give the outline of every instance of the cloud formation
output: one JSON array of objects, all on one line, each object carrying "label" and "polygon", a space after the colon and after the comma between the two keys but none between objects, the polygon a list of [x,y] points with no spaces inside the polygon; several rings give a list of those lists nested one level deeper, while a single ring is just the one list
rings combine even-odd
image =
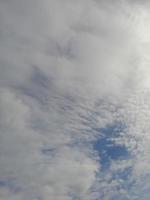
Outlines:
[{"label": "cloud formation", "polygon": [[[150,183],[149,178],[149,121],[150,117],[149,108],[150,93],[149,66],[149,1],[115,1],[79,0],[75,1],[65,0],[9,0],[0,2],[0,124],[0,198],[4,200],[50,200],[99,200],[148,199]],[[110,163],[104,169],[104,162]],[[117,151],[123,152],[117,155]]]}]

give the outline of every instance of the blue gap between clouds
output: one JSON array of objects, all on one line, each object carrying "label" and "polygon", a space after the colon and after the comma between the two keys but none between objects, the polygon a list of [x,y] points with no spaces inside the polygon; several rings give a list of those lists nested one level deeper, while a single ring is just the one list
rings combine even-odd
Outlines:
[{"label": "blue gap between clouds", "polygon": [[101,132],[103,136],[100,137],[94,144],[94,149],[98,152],[100,159],[102,170],[108,169],[110,165],[111,160],[114,160],[125,159],[129,158],[129,153],[125,147],[120,145],[115,144],[112,139],[115,138],[119,137],[120,132],[122,132],[125,127],[124,125],[120,123],[115,123],[117,124],[110,125],[104,128],[96,129],[94,130]]},{"label": "blue gap between clouds", "polygon": [[[104,178],[107,173],[109,173],[111,162],[111,161],[126,160],[131,159],[130,154],[126,147],[116,144],[113,139],[118,138],[120,137],[120,133],[121,133],[125,130],[126,126],[123,124],[119,122],[117,122],[117,123],[109,125],[104,128],[96,129],[94,129],[102,134],[94,144],[94,148],[98,153],[100,159],[101,169],[98,175]],[[118,186],[117,186],[116,190],[124,189],[126,191],[130,191],[130,190],[134,183],[134,180],[130,179],[133,170],[131,166],[130,166],[114,171],[111,172],[112,174],[111,180],[122,180]],[[122,200],[127,200],[123,193],[118,195],[113,197],[112,198],[111,200],[117,199]],[[103,196],[100,198],[102,199],[105,197]]]}]

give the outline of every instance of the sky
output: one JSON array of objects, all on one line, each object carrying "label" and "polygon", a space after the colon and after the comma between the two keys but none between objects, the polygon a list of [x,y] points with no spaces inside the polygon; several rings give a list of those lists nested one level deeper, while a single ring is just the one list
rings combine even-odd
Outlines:
[{"label": "sky", "polygon": [[150,42],[150,2],[145,0],[12,0],[0,0],[0,200],[117,200],[149,200],[150,194],[150,70],[149,64]]}]

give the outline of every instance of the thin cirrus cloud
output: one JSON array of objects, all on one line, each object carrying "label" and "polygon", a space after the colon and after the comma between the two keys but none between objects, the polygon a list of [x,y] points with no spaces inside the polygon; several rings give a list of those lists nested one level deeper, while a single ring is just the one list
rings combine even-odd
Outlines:
[{"label": "thin cirrus cloud", "polygon": [[50,200],[103,200],[148,199],[150,183],[149,179],[149,154],[150,150],[149,125],[150,116],[149,111],[150,87],[149,74],[149,12],[149,1],[113,1],[79,0],[75,1],[45,0],[41,1],[29,0],[0,1],[0,115],[0,199],[7,200]]}]

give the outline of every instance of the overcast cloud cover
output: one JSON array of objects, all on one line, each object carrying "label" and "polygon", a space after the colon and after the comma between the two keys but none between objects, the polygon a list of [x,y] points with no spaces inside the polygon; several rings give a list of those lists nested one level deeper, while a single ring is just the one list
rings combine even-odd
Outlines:
[{"label": "overcast cloud cover", "polygon": [[0,0],[0,200],[117,200],[148,200],[150,196],[150,65],[149,55],[150,51],[150,1],[142,0],[39,0]]}]

